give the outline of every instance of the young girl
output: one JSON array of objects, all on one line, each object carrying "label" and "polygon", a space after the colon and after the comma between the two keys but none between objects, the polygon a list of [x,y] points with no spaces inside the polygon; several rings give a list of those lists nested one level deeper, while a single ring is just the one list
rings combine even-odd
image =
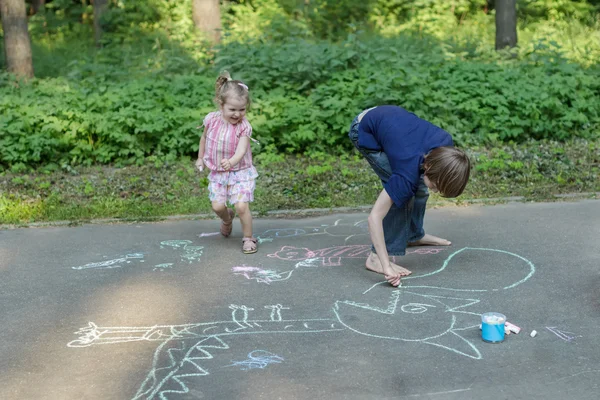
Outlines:
[{"label": "young girl", "polygon": [[243,234],[242,245],[242,251],[247,254],[257,252],[257,241],[252,234],[252,218],[248,203],[254,201],[255,178],[259,175],[252,163],[252,156],[250,148],[250,139],[252,128],[245,115],[250,103],[248,87],[242,82],[238,80],[232,80],[230,74],[224,70],[217,79],[215,87],[215,100],[220,110],[209,113],[203,120],[204,131],[201,137],[196,165],[201,172],[205,166],[211,171],[208,177],[209,183],[209,196],[214,212],[222,219],[220,233],[225,237],[230,236],[235,212],[227,207],[227,201],[234,205],[241,222]]}]

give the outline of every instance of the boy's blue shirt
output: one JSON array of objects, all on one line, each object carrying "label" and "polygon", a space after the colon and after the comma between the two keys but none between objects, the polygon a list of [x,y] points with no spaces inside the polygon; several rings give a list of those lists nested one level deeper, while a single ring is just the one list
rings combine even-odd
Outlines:
[{"label": "boy's blue shirt", "polygon": [[358,135],[358,143],[360,147],[375,151],[382,151],[387,155],[392,171],[390,179],[384,184],[384,188],[397,207],[401,207],[415,195],[418,185],[424,157],[428,152],[438,147],[454,145],[450,134],[444,130],[400,107],[388,105],[389,106],[379,106],[366,113],[359,124]]}]

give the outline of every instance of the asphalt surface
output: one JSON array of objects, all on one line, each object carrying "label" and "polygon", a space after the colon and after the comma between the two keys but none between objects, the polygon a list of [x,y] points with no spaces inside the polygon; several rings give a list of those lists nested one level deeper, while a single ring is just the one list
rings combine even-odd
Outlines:
[{"label": "asphalt surface", "polygon": [[[397,290],[385,283],[382,276],[363,268],[370,248],[365,213],[339,214],[303,219],[254,219],[255,234],[261,239],[258,254],[242,255],[240,224],[236,218],[233,235],[226,239],[218,235],[218,220],[31,228],[0,231],[0,318],[0,399],[481,399],[598,399],[600,378],[600,200],[569,202],[457,207],[428,210],[425,231],[452,240],[452,247],[414,247],[396,262],[414,271]],[[496,344],[483,342],[479,327],[482,312],[497,311],[523,330]]]}]

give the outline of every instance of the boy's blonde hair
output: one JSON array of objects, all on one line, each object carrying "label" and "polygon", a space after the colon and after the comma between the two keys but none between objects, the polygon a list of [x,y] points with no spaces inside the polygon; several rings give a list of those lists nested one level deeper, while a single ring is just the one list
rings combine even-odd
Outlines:
[{"label": "boy's blonde hair", "polygon": [[224,69],[216,80],[215,89],[215,96],[214,101],[220,106],[225,104],[229,96],[237,96],[246,100],[247,108],[248,110],[251,104],[248,86],[239,80],[233,80],[229,72]]},{"label": "boy's blonde hair", "polygon": [[457,197],[463,192],[469,179],[471,166],[470,160],[464,151],[454,147],[447,146],[432,149],[425,157],[424,166],[426,177],[432,182],[443,197]]}]

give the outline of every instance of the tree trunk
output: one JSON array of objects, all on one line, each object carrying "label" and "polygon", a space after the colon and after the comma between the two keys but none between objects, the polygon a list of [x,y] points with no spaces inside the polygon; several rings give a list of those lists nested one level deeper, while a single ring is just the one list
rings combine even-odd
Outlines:
[{"label": "tree trunk", "polygon": [[214,43],[219,43],[221,36],[221,17],[219,0],[193,0],[192,5],[192,15],[194,24],[196,28],[203,33]]},{"label": "tree trunk", "polygon": [[46,0],[32,0],[31,3],[30,12],[29,10],[29,15],[35,15],[37,12],[45,7]]},{"label": "tree trunk", "polygon": [[101,40],[103,32],[101,22],[101,18],[108,5],[108,0],[93,0],[94,22],[94,36],[96,47],[101,47]]},{"label": "tree trunk", "polygon": [[495,4],[496,13],[495,17],[496,31],[495,47],[497,51],[506,47],[512,48],[517,45],[517,31],[516,27],[517,21],[516,4],[516,0],[496,0],[496,6]]},{"label": "tree trunk", "polygon": [[0,0],[0,11],[4,33],[4,37],[5,57],[8,71],[22,78],[32,78],[34,74],[32,60],[31,42],[28,30],[25,0]]}]

